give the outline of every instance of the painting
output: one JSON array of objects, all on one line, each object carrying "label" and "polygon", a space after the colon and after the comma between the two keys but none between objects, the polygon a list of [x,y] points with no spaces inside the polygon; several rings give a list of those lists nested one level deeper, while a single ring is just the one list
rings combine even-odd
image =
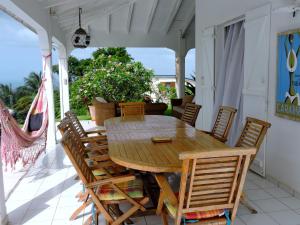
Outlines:
[{"label": "painting", "polygon": [[300,28],[299,30],[295,30],[278,34],[278,52],[277,75],[277,85],[276,108],[276,115],[282,117],[292,120],[300,121],[300,82],[300,59],[299,55],[300,51]]}]

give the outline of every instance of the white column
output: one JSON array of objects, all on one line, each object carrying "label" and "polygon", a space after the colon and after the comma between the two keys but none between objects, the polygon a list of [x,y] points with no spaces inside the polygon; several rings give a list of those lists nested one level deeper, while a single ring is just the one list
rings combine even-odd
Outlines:
[{"label": "white column", "polygon": [[3,178],[2,161],[0,156],[0,225],[6,225],[7,223],[7,216],[5,202],[5,196],[4,187]]},{"label": "white column", "polygon": [[185,94],[185,58],[186,54],[185,47],[185,39],[181,37],[181,33],[180,31],[178,43],[178,48],[176,52],[176,86],[177,96],[178,98],[182,98]]},{"label": "white column", "polygon": [[56,143],[56,125],[55,120],[54,99],[53,91],[52,70],[52,56],[51,58],[52,50],[52,44],[51,37],[48,33],[44,32],[40,32],[42,33],[38,33],[42,54],[42,61],[45,78],[46,79],[45,84],[48,103],[48,123],[47,144],[47,148],[51,148],[55,147]]},{"label": "white column", "polygon": [[61,119],[65,118],[64,117],[65,112],[69,111],[70,110],[69,95],[69,91],[68,72],[68,64],[67,55],[66,51],[64,47],[60,47],[59,52],[59,74],[60,94],[60,105]]}]

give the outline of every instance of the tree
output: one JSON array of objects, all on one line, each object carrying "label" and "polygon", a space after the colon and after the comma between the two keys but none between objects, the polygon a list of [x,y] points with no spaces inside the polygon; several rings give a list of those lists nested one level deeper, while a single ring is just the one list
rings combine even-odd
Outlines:
[{"label": "tree", "polygon": [[11,85],[1,84],[0,85],[0,97],[4,103],[7,107],[11,108],[15,102],[15,95],[14,90],[13,90]]},{"label": "tree", "polygon": [[82,107],[82,104],[86,105],[90,105],[93,98],[99,96],[100,96],[110,102],[133,101],[138,101],[143,99],[144,94],[151,91],[151,87],[153,75],[153,71],[147,69],[139,62],[134,62],[131,56],[127,52],[125,48],[118,48],[115,50],[112,48],[102,48],[93,53],[93,59],[84,76],[74,82],[71,86],[71,102],[72,106],[78,108]]}]

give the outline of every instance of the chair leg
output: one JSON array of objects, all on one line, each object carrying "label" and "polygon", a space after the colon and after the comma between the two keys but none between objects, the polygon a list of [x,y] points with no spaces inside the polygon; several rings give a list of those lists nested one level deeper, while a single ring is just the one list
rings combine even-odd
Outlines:
[{"label": "chair leg", "polygon": [[91,225],[92,223],[92,215],[90,216],[84,221],[83,225]]},{"label": "chair leg", "polygon": [[141,205],[145,205],[149,200],[149,199],[150,198],[146,197],[144,198],[140,201],[139,202],[140,205],[136,205],[132,206],[128,211],[122,214],[122,215],[112,222],[112,225],[119,225],[123,223],[125,221],[132,215],[137,211],[140,209],[141,210],[140,204]]},{"label": "chair leg", "polygon": [[81,206],[74,211],[69,220],[71,221],[75,220],[80,213],[81,212],[88,206],[92,203],[92,200],[90,199],[88,200],[81,205]]},{"label": "chair leg", "polygon": [[250,204],[248,200],[247,199],[246,195],[243,193],[241,197],[241,204],[242,204],[247,208],[250,210],[251,214],[256,214],[258,213],[256,209],[252,206]]},{"label": "chair leg", "polygon": [[166,213],[163,211],[162,210],[161,214],[163,225],[168,225],[168,219]]}]

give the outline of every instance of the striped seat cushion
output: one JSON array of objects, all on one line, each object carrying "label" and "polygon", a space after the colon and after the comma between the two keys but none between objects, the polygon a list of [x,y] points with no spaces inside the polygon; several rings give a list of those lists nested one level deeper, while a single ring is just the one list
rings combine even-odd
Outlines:
[{"label": "striped seat cushion", "polygon": [[[195,220],[206,219],[220,216],[224,216],[224,210],[212,210],[203,212],[198,212],[188,213],[184,214],[184,218],[188,220]],[[167,201],[164,201],[165,205],[167,208],[171,216],[175,218],[177,213],[177,207],[176,207]]]},{"label": "striped seat cushion", "polygon": [[[135,180],[119,184],[116,185],[125,193],[132,198],[142,198],[143,196],[143,184],[142,180],[138,179]],[[105,185],[100,188],[98,193],[100,200],[107,201],[113,201],[124,200],[125,198],[123,195],[116,191],[109,185]]]}]

